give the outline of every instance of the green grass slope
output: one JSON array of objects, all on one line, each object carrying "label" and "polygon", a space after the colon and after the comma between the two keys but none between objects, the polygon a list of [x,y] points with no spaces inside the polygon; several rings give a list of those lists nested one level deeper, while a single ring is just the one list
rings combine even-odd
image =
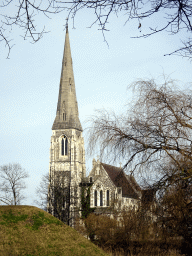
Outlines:
[{"label": "green grass slope", "polygon": [[48,213],[36,207],[30,206],[0,206],[0,255],[5,256],[9,255],[12,256],[29,255],[27,256],[37,255],[42,256],[46,255],[69,256],[73,255],[78,256],[90,256],[101,255],[106,256],[109,255],[82,236],[74,229],[66,225]]}]

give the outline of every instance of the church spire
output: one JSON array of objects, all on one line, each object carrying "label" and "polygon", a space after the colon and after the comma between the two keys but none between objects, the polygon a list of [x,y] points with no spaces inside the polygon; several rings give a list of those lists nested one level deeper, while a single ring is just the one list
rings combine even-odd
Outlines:
[{"label": "church spire", "polygon": [[75,83],[74,79],[73,70],[72,60],[70,46],[69,38],[68,25],[68,20],[66,23],[66,28],[65,43],[63,59],[62,66],[59,92],[57,108],[56,116],[52,127],[52,130],[64,129],[76,129],[82,131],[82,127],[79,118],[78,108],[76,96]]}]

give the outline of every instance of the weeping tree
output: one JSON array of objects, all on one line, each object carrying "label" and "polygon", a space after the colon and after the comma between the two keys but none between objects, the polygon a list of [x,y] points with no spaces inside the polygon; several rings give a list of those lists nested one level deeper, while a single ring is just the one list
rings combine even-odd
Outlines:
[{"label": "weeping tree", "polygon": [[[124,160],[124,168],[130,170],[132,174],[140,173],[151,176],[151,182],[147,184],[146,180],[145,186],[158,191],[160,200],[164,206],[163,217],[167,216],[171,217],[174,212],[174,207],[178,208],[178,205],[170,207],[169,200],[172,191],[177,191],[183,195],[178,197],[184,201],[180,202],[185,213],[181,217],[181,211],[177,211],[178,222],[174,222],[175,227],[179,221],[181,226],[183,222],[184,226],[188,225],[188,229],[184,228],[180,228],[180,233],[175,230],[175,234],[181,235],[191,243],[192,239],[191,225],[190,218],[186,218],[186,212],[191,218],[192,204],[191,179],[192,175],[192,94],[190,90],[186,91],[179,90],[174,81],[166,80],[158,86],[154,80],[136,81],[133,85],[135,96],[134,100],[130,106],[126,113],[118,116],[105,110],[99,111],[89,121],[89,150],[91,154],[99,147],[101,156],[106,157],[114,161],[121,158]],[[166,208],[170,210],[165,213]],[[168,217],[165,222],[168,223]]]},{"label": "weeping tree", "polygon": [[158,86],[153,79],[145,81],[138,81],[133,84],[133,88],[136,93],[134,101],[128,109],[126,113],[118,116],[105,110],[97,111],[96,115],[89,120],[89,149],[91,154],[99,144],[101,154],[111,156],[115,159],[121,157],[126,161],[124,167],[128,167],[131,163],[134,167],[133,172],[140,168],[154,166],[154,162],[161,164],[171,160],[179,167],[178,168],[182,169],[179,159],[184,158],[190,162],[192,159],[191,151],[192,147],[192,120],[192,95],[190,90],[185,92],[177,89],[173,81],[166,81],[162,84]]}]

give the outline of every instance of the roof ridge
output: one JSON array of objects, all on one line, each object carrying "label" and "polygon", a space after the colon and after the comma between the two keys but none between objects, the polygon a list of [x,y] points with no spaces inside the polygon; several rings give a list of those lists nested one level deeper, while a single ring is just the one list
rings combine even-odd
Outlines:
[{"label": "roof ridge", "polygon": [[103,164],[108,166],[111,167],[116,168],[114,169],[119,169],[119,171],[123,171],[123,168],[122,167],[118,167],[104,163],[100,162],[102,164],[103,166]]}]

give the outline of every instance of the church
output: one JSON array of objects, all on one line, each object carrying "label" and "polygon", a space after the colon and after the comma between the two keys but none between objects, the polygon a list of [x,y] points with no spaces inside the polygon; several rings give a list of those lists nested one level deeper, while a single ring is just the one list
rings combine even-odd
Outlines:
[{"label": "church", "polygon": [[64,52],[62,65],[59,92],[56,115],[52,128],[52,132],[50,150],[49,179],[49,183],[48,204],[47,208],[49,213],[58,218],[70,226],[74,226],[74,222],[75,218],[80,217],[82,208],[81,202],[82,194],[82,189],[90,188],[89,203],[96,213],[101,213],[114,204],[119,211],[125,207],[129,207],[137,209],[141,201],[142,195],[142,191],[132,175],[126,175],[121,167],[112,166],[93,159],[92,164],[92,169],[87,178],[86,176],[85,153],[84,145],[83,130],[79,118],[78,106],[76,94],[75,84],[68,29],[68,25],[66,25],[66,30]]}]

